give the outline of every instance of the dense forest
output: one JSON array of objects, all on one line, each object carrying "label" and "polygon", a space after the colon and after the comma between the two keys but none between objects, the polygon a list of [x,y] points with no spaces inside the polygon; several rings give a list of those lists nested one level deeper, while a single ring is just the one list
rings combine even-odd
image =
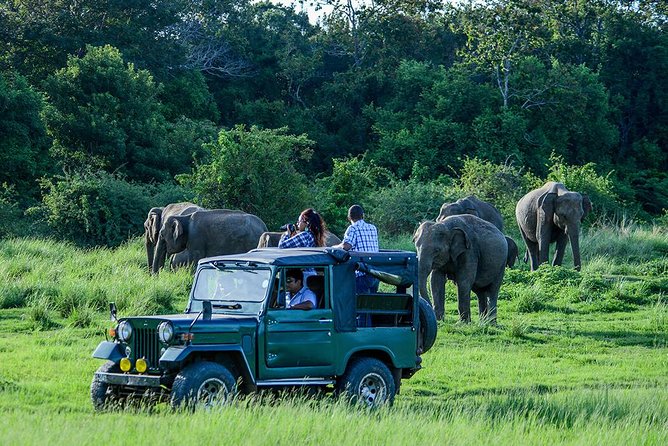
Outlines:
[{"label": "dense forest", "polygon": [[116,245],[141,232],[148,208],[187,199],[212,208],[239,208],[259,215],[274,230],[309,205],[321,209],[333,231],[345,228],[345,210],[354,202],[362,203],[386,235],[412,231],[420,219],[436,217],[441,202],[472,192],[495,203],[509,219],[517,197],[549,178],[563,181],[572,189],[590,193],[598,217],[627,214],[642,220],[668,219],[668,3],[656,0],[506,0],[447,2],[424,0],[321,0],[315,7],[328,6],[314,25],[300,8],[246,0],[156,0],[149,2],[122,0],[0,0],[0,236],[59,236],[82,246]]}]

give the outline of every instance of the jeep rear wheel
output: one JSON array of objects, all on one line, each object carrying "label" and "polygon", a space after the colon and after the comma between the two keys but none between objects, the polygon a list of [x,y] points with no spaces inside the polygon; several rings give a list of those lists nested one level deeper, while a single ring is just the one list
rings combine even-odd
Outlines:
[{"label": "jeep rear wheel", "polygon": [[374,358],[358,358],[349,364],[348,368],[342,377],[337,381],[336,388],[337,393],[344,396],[352,402],[358,403],[365,406],[374,408],[386,404],[392,405],[396,392],[396,384],[392,374],[387,366],[379,360]]},{"label": "jeep rear wheel", "polygon": [[[103,382],[95,375],[92,380],[90,390],[91,398],[95,411],[101,411],[110,406],[114,400],[118,400],[118,395],[113,386]],[[121,371],[119,365],[111,361],[109,361],[98,368],[97,372],[108,373],[120,373]]]},{"label": "jeep rear wheel", "polygon": [[199,407],[213,407],[226,404],[237,392],[237,381],[234,375],[223,365],[211,362],[197,362],[183,369],[175,378],[171,393],[171,404],[173,408],[186,407],[192,409]]}]

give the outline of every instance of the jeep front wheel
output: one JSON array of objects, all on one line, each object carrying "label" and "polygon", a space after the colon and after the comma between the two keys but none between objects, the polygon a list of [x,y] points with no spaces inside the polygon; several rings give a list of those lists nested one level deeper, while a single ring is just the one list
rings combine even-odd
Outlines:
[{"label": "jeep front wheel", "polygon": [[392,374],[387,366],[379,360],[374,358],[359,358],[351,362],[343,376],[337,380],[336,389],[337,393],[344,396],[352,402],[356,402],[369,407],[377,407],[386,404],[392,405],[396,392],[396,384]]},{"label": "jeep front wheel", "polygon": [[175,378],[171,393],[171,404],[173,408],[186,407],[192,409],[199,407],[211,407],[227,403],[237,392],[237,381],[233,374],[223,365],[211,362],[197,362],[183,369]]},{"label": "jeep front wheel", "polygon": [[[91,398],[95,411],[101,411],[108,407],[117,396],[114,387],[102,381],[95,375],[92,380],[90,390]],[[111,361],[109,361],[98,368],[97,372],[108,373],[121,373],[119,365]]]}]

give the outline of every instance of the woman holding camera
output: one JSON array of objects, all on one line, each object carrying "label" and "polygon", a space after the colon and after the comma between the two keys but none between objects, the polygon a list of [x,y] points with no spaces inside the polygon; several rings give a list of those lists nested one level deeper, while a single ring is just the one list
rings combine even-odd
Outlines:
[{"label": "woman holding camera", "polygon": [[278,245],[279,248],[318,247],[325,246],[325,238],[326,226],[324,221],[320,215],[313,208],[308,208],[301,213],[297,223],[293,225],[288,225],[286,233],[282,235]]}]

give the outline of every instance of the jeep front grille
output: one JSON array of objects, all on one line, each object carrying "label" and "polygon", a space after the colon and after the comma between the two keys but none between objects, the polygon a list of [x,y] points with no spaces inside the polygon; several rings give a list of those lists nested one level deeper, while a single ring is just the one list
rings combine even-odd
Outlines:
[{"label": "jeep front grille", "polygon": [[152,370],[157,370],[159,367],[160,347],[157,335],[157,330],[148,328],[135,328],[134,334],[135,336],[135,348],[134,346],[135,359],[144,358],[148,361],[149,369]]}]

